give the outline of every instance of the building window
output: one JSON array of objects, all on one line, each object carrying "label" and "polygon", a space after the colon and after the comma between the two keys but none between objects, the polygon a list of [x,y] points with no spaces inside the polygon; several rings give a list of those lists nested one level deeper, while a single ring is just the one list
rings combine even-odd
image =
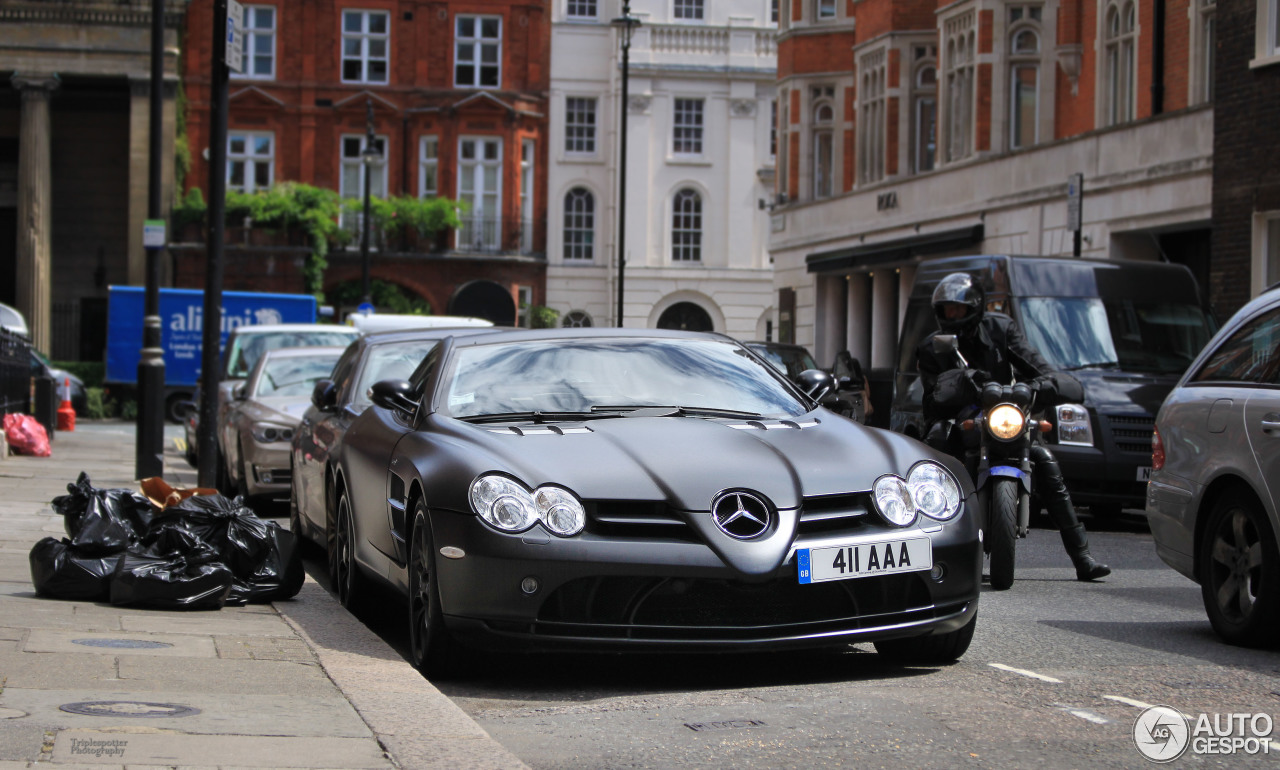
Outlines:
[{"label": "building window", "polygon": [[575,187],[566,194],[564,201],[564,260],[594,260],[594,195],[588,190],[581,187]]},{"label": "building window", "polygon": [[937,109],[937,81],[936,64],[937,48],[931,44],[913,47],[913,64],[915,68],[912,83],[912,146],[911,165],[916,173],[933,170],[936,160]]},{"label": "building window", "polygon": [[419,159],[420,164],[419,175],[419,192],[420,198],[432,198],[438,196],[438,138],[434,136],[424,136],[420,138]]},{"label": "building window", "polygon": [[493,251],[501,248],[501,196],[502,140],[498,138],[463,137],[459,141],[458,182],[458,199],[466,204],[462,224],[458,231],[458,249]]},{"label": "building window", "polygon": [[789,192],[789,180],[788,176],[789,164],[789,136],[788,132],[789,106],[789,93],[787,89],[783,89],[779,95],[778,128],[778,144],[780,152],[775,155],[777,168],[775,187],[775,200],[780,203],[784,202]]},{"label": "building window", "polygon": [[562,327],[567,328],[585,328],[593,326],[590,316],[583,311],[571,311],[565,315],[562,321]]},{"label": "building window", "polygon": [[770,158],[776,158],[777,154],[778,136],[778,102],[775,98],[771,103],[771,118],[769,134],[769,154]]},{"label": "building window", "polygon": [[1105,63],[1106,125],[1115,125],[1133,120],[1136,76],[1135,46],[1136,42],[1136,4],[1130,0],[1121,7],[1117,2],[1109,4],[1106,12],[1104,49]]},{"label": "building window", "polygon": [[364,11],[343,11],[342,59],[342,81],[347,82],[372,83],[388,83],[389,43],[389,16],[386,12]]},{"label": "building window", "polygon": [[974,53],[976,44],[975,15],[970,13],[946,22],[945,79],[947,113],[945,125],[946,129],[945,143],[948,161],[956,161],[969,156],[973,147],[972,137],[974,117]]},{"label": "building window", "polygon": [[770,17],[771,22],[776,24],[779,20],[779,6],[780,0],[771,0]]},{"label": "building window", "polygon": [[673,150],[674,154],[691,155],[700,155],[702,152],[704,100],[700,99],[675,98],[674,103]]},{"label": "building window", "polygon": [[878,181],[885,176],[885,105],[887,66],[887,55],[884,49],[865,55],[860,59],[858,70],[859,74],[858,142],[858,164],[860,182],[867,183]]},{"label": "building window", "polygon": [[816,16],[819,21],[834,19],[836,18],[836,0],[816,0]]},{"label": "building window", "polygon": [[274,6],[260,6],[244,5],[242,22],[245,34],[243,42],[244,60],[244,73],[231,72],[233,76],[238,77],[261,79],[273,79],[275,75],[275,56],[276,10]]},{"label": "building window", "polygon": [[456,16],[455,53],[455,85],[461,87],[497,88],[500,84],[501,48],[501,18],[496,16],[460,16]]},{"label": "building window", "polygon": [[574,97],[566,97],[565,122],[566,129],[565,140],[565,151],[569,153],[582,154],[594,154],[596,150],[596,116],[597,102],[596,98]]},{"label": "building window", "polygon": [[1266,58],[1280,56],[1280,0],[1258,0],[1257,29],[1256,39],[1260,48],[1257,52],[1258,58]]},{"label": "building window", "polygon": [[833,176],[834,172],[833,135],[834,109],[830,103],[823,102],[815,106],[813,118],[813,177],[814,183],[813,198],[829,198],[834,191]]},{"label": "building window", "polygon": [[704,0],[673,0],[674,4],[673,9],[673,15],[675,19],[692,20],[702,20],[704,16]]},{"label": "building window", "polygon": [[672,250],[672,259],[676,262],[697,262],[701,260],[702,235],[702,197],[694,190],[686,188],[679,191],[673,199]]},{"label": "building window", "polygon": [[1038,142],[1039,94],[1039,59],[1040,49],[1039,36],[1036,30],[1028,27],[1019,27],[1012,33],[1010,43],[1010,102],[1011,106],[1010,145],[1014,149],[1032,146]]},{"label": "building window", "polygon": [[247,193],[269,188],[273,182],[274,140],[273,134],[257,132],[241,132],[232,130],[228,134],[227,167],[227,188]]},{"label": "building window", "polygon": [[533,252],[535,165],[535,151],[536,145],[534,139],[523,139],[521,143],[521,165],[520,210],[521,214],[520,229],[520,246],[521,252],[527,254]]},{"label": "building window", "polygon": [[[340,193],[343,198],[362,200],[364,193],[364,170],[365,166],[363,155],[367,139],[366,134],[343,136],[341,140],[342,155],[341,162]],[[374,146],[378,159],[370,165],[370,196],[384,198],[387,194],[386,163],[386,141],[384,137],[375,137]],[[340,217],[343,227],[358,235],[360,231],[362,212],[353,216],[344,211]],[[353,241],[358,244],[358,238]]]},{"label": "building window", "polygon": [[1193,78],[1191,98],[1192,103],[1210,102],[1213,98],[1215,52],[1216,46],[1216,0],[1197,0],[1198,12],[1197,24],[1193,28],[1193,37],[1191,43],[1191,60],[1194,74]]},{"label": "building window", "polygon": [[566,17],[573,19],[595,19],[597,15],[597,7],[596,0],[568,0]]},{"label": "building window", "polygon": [[1269,212],[1262,218],[1261,244],[1263,275],[1262,288],[1268,287],[1280,283],[1280,215],[1276,212]]}]

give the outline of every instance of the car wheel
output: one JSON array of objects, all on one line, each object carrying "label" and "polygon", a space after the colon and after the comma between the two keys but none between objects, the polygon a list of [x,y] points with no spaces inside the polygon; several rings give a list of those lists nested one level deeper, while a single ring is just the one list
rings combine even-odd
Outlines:
[{"label": "car wheel", "polygon": [[301,518],[301,513],[298,504],[299,496],[297,469],[291,452],[290,461],[290,471],[291,485],[289,499],[289,529],[300,542],[309,539]]},{"label": "car wheel", "polygon": [[959,659],[967,650],[972,640],[976,626],[977,612],[963,627],[947,633],[929,636],[920,636],[900,639],[877,641],[874,646],[878,654],[889,662],[907,665],[932,665],[949,663]]},{"label": "car wheel", "polygon": [[334,533],[329,552],[330,577],[341,604],[348,609],[354,608],[360,601],[363,590],[362,576],[355,555],[357,541],[354,526],[354,519],[348,496],[344,490],[337,498]]},{"label": "car wheel", "polygon": [[1211,510],[1200,553],[1200,583],[1206,611],[1215,632],[1230,644],[1251,647],[1275,645],[1280,627],[1280,553],[1271,526],[1260,504],[1250,495],[1236,491],[1220,497]]},{"label": "car wheel", "polygon": [[414,519],[410,537],[409,566],[409,623],[411,663],[429,678],[439,679],[462,673],[463,666],[459,648],[444,625],[435,567],[435,553],[425,504],[420,500],[416,503]]},{"label": "car wheel", "polygon": [[249,469],[245,460],[245,455],[242,443],[238,443],[238,473],[235,482],[235,492],[247,505],[250,497],[248,485],[248,477]]},{"label": "car wheel", "polygon": [[183,405],[191,398],[190,394],[183,394],[180,393],[171,395],[165,400],[164,407],[164,411],[165,419],[169,422],[177,424],[181,424],[185,416],[185,412]]},{"label": "car wheel", "polygon": [[990,525],[986,536],[990,541],[990,585],[996,590],[1008,590],[1014,582],[1018,507],[1018,481],[1010,478],[992,477],[990,495]]}]

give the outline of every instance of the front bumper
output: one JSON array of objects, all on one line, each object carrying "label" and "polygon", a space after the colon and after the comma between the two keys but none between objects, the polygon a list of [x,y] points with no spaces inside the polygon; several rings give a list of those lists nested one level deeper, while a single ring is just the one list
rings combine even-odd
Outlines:
[{"label": "front bumper", "polygon": [[[982,553],[976,524],[968,513],[930,533],[934,564],[946,567],[940,580],[923,571],[801,585],[798,580],[795,549],[921,534],[918,528],[902,530],[868,526],[862,533],[825,533],[816,537],[799,536],[785,560],[773,573],[748,580],[729,566],[704,543],[678,538],[625,539],[585,534],[565,539],[543,535],[538,528],[517,536],[497,533],[469,514],[434,512],[432,521],[441,596],[447,626],[463,643],[490,650],[756,650],[821,647],[953,631],[968,623],[976,611],[981,581]],[[438,550],[449,545],[466,553],[461,559],[442,558]],[[530,577],[538,586],[529,593]]]},{"label": "front bumper", "polygon": [[245,455],[241,473],[246,475],[246,487],[249,495],[287,498],[291,491],[291,467],[290,462],[291,448],[290,444],[278,442],[270,445],[253,444],[244,446]]},{"label": "front bumper", "polygon": [[1100,504],[1139,509],[1145,506],[1146,480],[1139,480],[1140,469],[1150,469],[1152,457],[1119,452],[1106,452],[1095,447],[1082,447],[1054,444],[1048,446],[1058,461],[1073,502],[1078,505]]}]

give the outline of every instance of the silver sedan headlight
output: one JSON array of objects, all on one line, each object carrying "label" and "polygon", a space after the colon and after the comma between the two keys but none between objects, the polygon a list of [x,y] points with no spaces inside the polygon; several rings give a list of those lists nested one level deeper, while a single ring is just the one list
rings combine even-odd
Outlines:
[{"label": "silver sedan headlight", "polygon": [[948,471],[940,465],[931,461],[925,461],[915,465],[905,479],[893,473],[878,478],[873,486],[873,496],[877,512],[889,524],[900,527],[910,526],[920,514],[939,521],[947,521],[959,514],[961,501],[959,485]]},{"label": "silver sedan headlight", "polygon": [[485,474],[476,478],[470,486],[469,497],[473,510],[485,521],[499,530],[512,533],[525,531],[541,521],[549,531],[559,536],[568,537],[581,532],[585,524],[585,511],[580,501],[568,490],[558,486],[544,485],[531,492],[523,485],[509,477],[496,474]]},{"label": "silver sedan headlight", "polygon": [[256,442],[263,444],[282,443],[288,443],[292,441],[294,431],[293,427],[273,423],[260,422],[252,424],[251,433]]}]

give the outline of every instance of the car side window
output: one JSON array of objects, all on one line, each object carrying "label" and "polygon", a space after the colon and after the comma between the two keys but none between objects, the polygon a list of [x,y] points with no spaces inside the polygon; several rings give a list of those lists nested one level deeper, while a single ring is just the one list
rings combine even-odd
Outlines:
[{"label": "car side window", "polygon": [[349,387],[348,381],[351,376],[352,370],[358,358],[359,346],[351,345],[342,355],[334,369],[330,379],[340,390],[339,395],[339,403],[345,395],[344,391]]},{"label": "car side window", "polygon": [[1196,382],[1233,382],[1267,384],[1280,384],[1280,308],[1275,308],[1249,321],[1222,343],[1191,381]]}]

